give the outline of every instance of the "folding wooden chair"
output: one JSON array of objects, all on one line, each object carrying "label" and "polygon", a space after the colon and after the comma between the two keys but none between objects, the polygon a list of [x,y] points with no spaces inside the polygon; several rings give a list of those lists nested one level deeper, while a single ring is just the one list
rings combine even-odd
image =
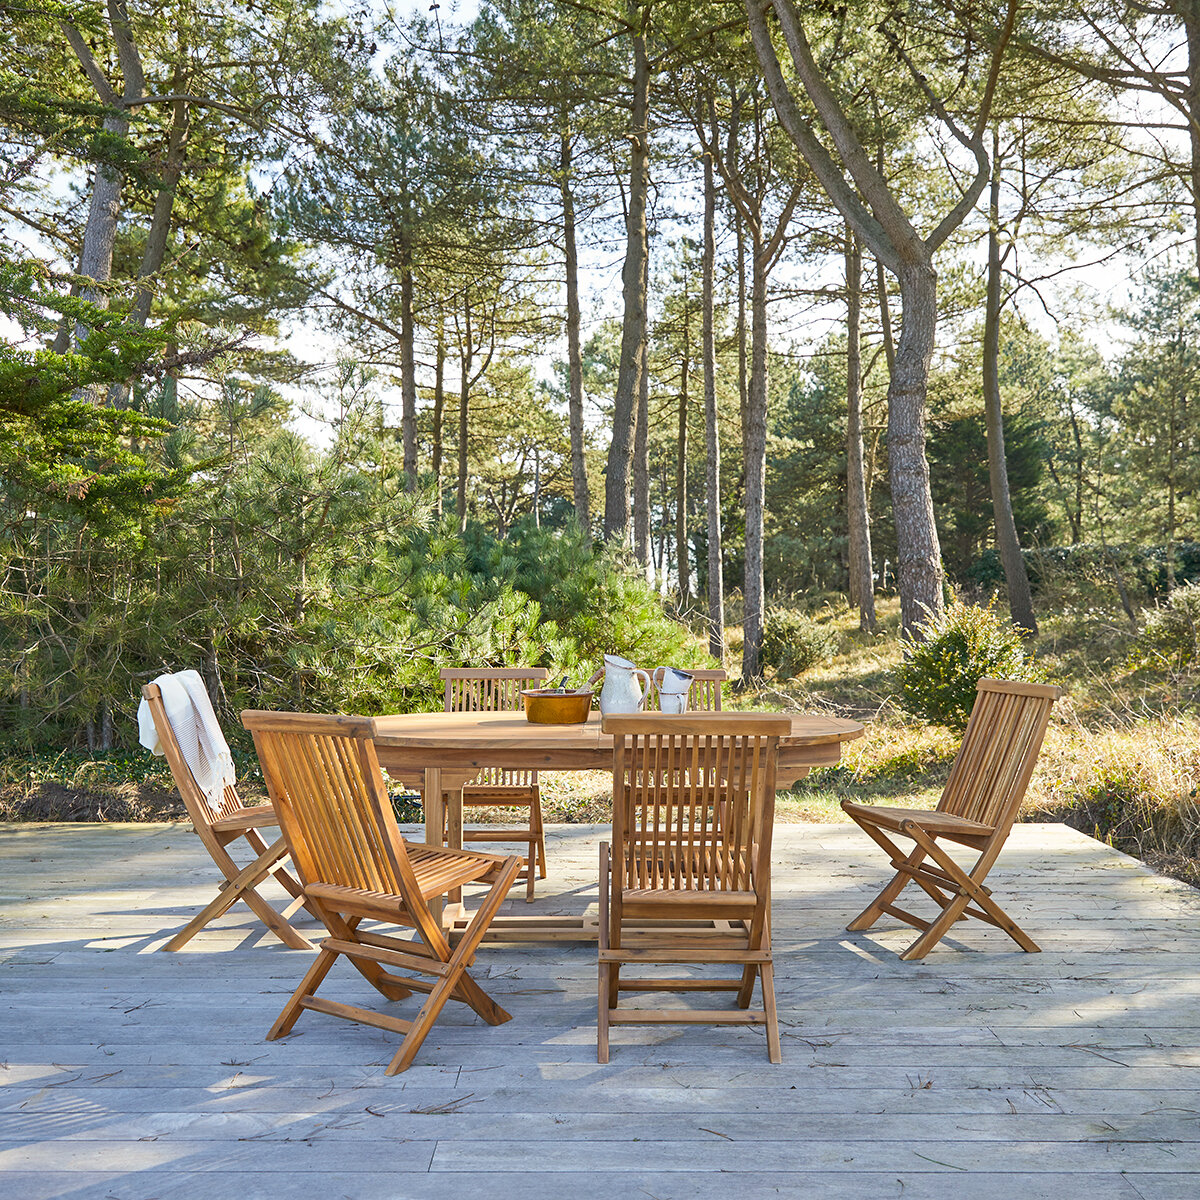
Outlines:
[{"label": "folding wooden chair", "polygon": [[[721,711],[722,691],[723,684],[728,680],[728,673],[722,669],[694,668],[684,668],[693,678],[693,682],[689,690],[687,706],[688,710],[701,711]],[[648,702],[656,711],[659,702],[657,688],[653,687]]]},{"label": "folding wooden chair", "polygon": [[[196,832],[224,876],[217,896],[162,948],[173,952],[182,948],[204,926],[223,915],[238,900],[245,902],[273,933],[294,950],[315,948],[286,919],[304,904],[300,885],[285,868],[289,855],[283,836],[268,845],[258,831],[262,828],[280,824],[271,803],[246,807],[235,789],[226,787],[220,809],[213,811],[183,757],[176,735],[166,714],[158,684],[146,684],[142,689],[174,780]],[[270,874],[274,876],[295,901],[281,914],[255,890]],[[244,868],[230,856],[227,846],[243,837],[257,857]]]},{"label": "folding wooden chair", "polygon": [[[996,903],[984,882],[1007,838],[1028,785],[1041,746],[1053,704],[1064,692],[1052,685],[981,679],[964,737],[939,804],[934,811],[871,806],[844,800],[841,806],[890,857],[895,876],[868,907],[846,927],[851,931],[866,930],[886,913],[924,932],[899,956],[906,960],[922,960],[958,921],[970,915],[1004,930],[1024,951],[1037,952],[1040,948]],[[896,906],[894,900],[913,881],[941,908],[931,922]],[[980,852],[969,872],[937,842],[941,838]],[[884,831],[910,838],[916,845],[906,854]]]},{"label": "folding wooden chair", "polygon": [[[461,830],[463,843],[526,843],[527,851],[518,880],[526,881],[526,902],[533,901],[536,878],[547,876],[545,839],[537,771],[487,768],[469,785],[463,789],[463,808],[486,806],[529,808],[529,821],[524,828],[481,827]],[[522,712],[522,689],[537,686],[546,681],[547,668],[453,668],[441,670],[440,676],[445,685],[444,708],[446,712],[493,711]]]},{"label": "folding wooden chair", "polygon": [[[320,953],[267,1035],[272,1040],[288,1034],[305,1008],[404,1034],[403,1042],[385,1070],[390,1076],[408,1068],[448,999],[466,1003],[488,1023],[496,1026],[511,1018],[469,975],[466,969],[520,869],[520,859],[406,842],[399,832],[374,750],[374,724],[369,718],[246,711],[242,722],[253,734],[265,778],[308,901],[331,934],[319,944]],[[398,1000],[417,990],[428,996],[412,1021],[318,997],[315,992],[342,955],[387,999]],[[428,906],[429,900],[476,881],[492,885],[453,952]],[[359,928],[363,919],[414,928],[412,939]],[[416,973],[414,977],[389,974],[392,967]]]},{"label": "folding wooden chair", "polygon": [[[611,1024],[765,1024],[769,1061],[781,1062],[770,940],[770,861],[778,738],[791,730],[789,717],[758,713],[657,715],[609,715],[602,727],[614,737],[614,802],[612,854],[606,842],[600,850],[600,895],[598,1059],[608,1062]],[[736,1009],[618,1009],[620,992],[736,992]],[[724,965],[741,968],[737,978],[622,978],[622,969],[636,963]],[[756,979],[762,983],[762,1009],[749,1010]]]}]

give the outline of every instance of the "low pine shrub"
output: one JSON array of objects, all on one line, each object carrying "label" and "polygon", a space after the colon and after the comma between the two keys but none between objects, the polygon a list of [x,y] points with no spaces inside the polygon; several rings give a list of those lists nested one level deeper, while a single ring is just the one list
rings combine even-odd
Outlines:
[{"label": "low pine shrub", "polygon": [[968,605],[954,598],[941,617],[919,626],[922,640],[905,645],[903,660],[896,673],[903,708],[931,723],[958,730],[965,727],[975,700],[978,680],[986,677],[1039,682],[1044,677],[1037,664],[1027,656],[1019,632],[995,612],[994,602],[984,607]]},{"label": "low pine shrub", "polygon": [[1135,665],[1163,665],[1180,671],[1200,659],[1200,582],[1175,589],[1164,606],[1144,611],[1144,626],[1134,645],[1131,657]]},{"label": "low pine shrub", "polygon": [[773,668],[780,679],[790,678],[830,659],[837,650],[837,631],[830,626],[821,624],[795,608],[775,607],[766,611],[761,659],[763,665]]}]

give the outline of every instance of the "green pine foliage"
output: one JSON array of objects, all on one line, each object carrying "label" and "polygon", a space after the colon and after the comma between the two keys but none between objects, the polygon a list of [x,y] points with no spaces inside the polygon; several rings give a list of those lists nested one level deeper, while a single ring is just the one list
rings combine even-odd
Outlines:
[{"label": "green pine foliage", "polygon": [[65,503],[54,492],[4,490],[8,538],[0,548],[0,711],[9,742],[20,746],[133,745],[139,685],[163,671],[195,667],[207,681],[228,732],[240,738],[237,714],[245,707],[376,713],[437,709],[441,704],[440,667],[541,665],[583,681],[606,650],[649,664],[699,662],[699,648],[640,577],[573,527],[551,531],[520,521],[504,539],[436,515],[430,493],[407,491],[399,447],[361,370],[343,369],[333,398],[339,414],[333,443],[319,450],[286,425],[287,408],[272,391],[227,381],[215,402],[182,406],[172,391],[136,398],[161,432],[169,415],[175,424],[167,435],[140,450],[146,471],[193,477],[171,495],[149,494],[119,529],[97,526],[88,511]]},{"label": "green pine foliage", "polygon": [[920,625],[921,640],[908,644],[896,673],[901,703],[906,710],[925,720],[957,730],[965,729],[976,695],[976,686],[981,677],[1040,682],[1044,677],[1037,663],[1028,657],[1018,631],[995,611],[994,602],[984,606],[967,605],[954,598],[942,617]]},{"label": "green pine foliage", "polygon": [[1133,666],[1165,667],[1172,670],[1184,670],[1200,659],[1200,583],[1191,583],[1174,591],[1164,605],[1143,612],[1144,624],[1135,642],[1131,655]]},{"label": "green pine foliage", "polygon": [[777,606],[766,611],[762,655],[763,665],[774,669],[778,678],[789,679],[828,660],[836,653],[838,641],[836,631],[831,626],[822,624],[795,608]]}]

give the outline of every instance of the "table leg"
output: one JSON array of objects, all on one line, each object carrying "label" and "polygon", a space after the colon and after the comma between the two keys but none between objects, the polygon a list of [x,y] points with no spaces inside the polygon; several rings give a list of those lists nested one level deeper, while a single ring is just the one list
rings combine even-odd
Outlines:
[{"label": "table leg", "polygon": [[[446,819],[446,838],[448,847],[455,849],[463,849],[463,789],[450,789],[445,793],[447,810]],[[462,912],[462,887],[451,890],[447,895],[448,905],[457,905],[459,911]]]},{"label": "table leg", "polygon": [[[445,818],[441,769],[436,767],[426,767],[424,778],[425,840],[427,845],[440,846],[442,842]],[[441,922],[443,918],[443,898],[437,897],[428,901],[431,914],[435,921]]]}]

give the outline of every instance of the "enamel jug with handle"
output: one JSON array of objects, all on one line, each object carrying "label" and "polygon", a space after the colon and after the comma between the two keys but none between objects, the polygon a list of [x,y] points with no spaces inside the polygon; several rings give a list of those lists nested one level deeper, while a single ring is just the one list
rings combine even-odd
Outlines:
[{"label": "enamel jug with handle", "polygon": [[690,674],[671,667],[663,666],[655,669],[651,676],[658,690],[660,711],[664,713],[679,714],[686,711],[694,676]]},{"label": "enamel jug with handle", "polygon": [[635,713],[643,708],[651,683],[648,673],[629,661],[616,655],[604,654],[604,682],[600,696],[600,710],[602,714]]}]

